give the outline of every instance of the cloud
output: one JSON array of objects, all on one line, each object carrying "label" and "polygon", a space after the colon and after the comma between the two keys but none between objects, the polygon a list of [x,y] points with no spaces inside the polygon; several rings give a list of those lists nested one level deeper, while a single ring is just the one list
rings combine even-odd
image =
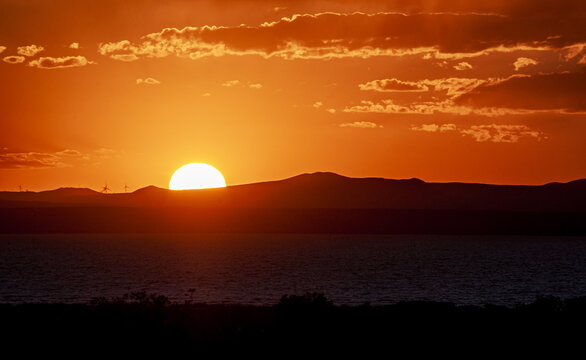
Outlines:
[{"label": "cloud", "polygon": [[153,78],[149,77],[144,79],[140,78],[136,79],[136,84],[139,85],[143,84],[150,85],[157,85],[161,83],[161,82]]},{"label": "cloud", "polygon": [[65,68],[78,67],[85,66],[91,64],[95,64],[95,62],[89,61],[83,56],[67,56],[63,57],[41,57],[38,59],[29,62],[28,66],[33,67],[44,69],[50,69]]},{"label": "cloud", "polygon": [[371,81],[364,84],[358,84],[360,90],[371,90],[379,92],[419,92],[428,91],[429,89],[426,85],[420,82],[416,82],[402,81],[395,78],[390,79],[384,79]]},{"label": "cloud", "polygon": [[315,108],[319,108],[324,105],[323,104],[321,101],[320,101],[315,102],[312,106]]},{"label": "cloud", "polygon": [[526,114],[531,112],[521,110],[493,107],[489,107],[475,108],[467,106],[461,106],[457,105],[451,100],[420,102],[415,102],[405,105],[397,104],[392,100],[387,99],[376,102],[363,100],[357,105],[346,107],[343,111],[349,113],[370,113],[393,114],[404,114],[427,115],[432,115],[438,113],[442,113],[458,115],[478,115],[490,117],[519,114]]},{"label": "cloud", "polygon": [[27,46],[22,46],[17,48],[17,53],[24,56],[31,57],[35,56],[38,53],[44,51],[44,49],[42,46],[34,45],[35,44]]},{"label": "cloud", "polygon": [[362,121],[355,121],[357,122],[347,123],[343,123],[338,126],[342,127],[359,128],[365,129],[370,128],[383,128],[383,126],[372,122]]},{"label": "cloud", "polygon": [[435,58],[454,59],[485,55],[494,52],[510,52],[522,50],[545,50],[558,49],[586,42],[586,28],[582,26],[586,17],[583,12],[575,13],[543,12],[536,17],[520,11],[506,15],[485,13],[455,13],[451,12],[415,13],[382,12],[371,14],[357,12],[349,14],[329,12],[310,14],[298,14],[257,25],[222,26],[208,25],[198,27],[166,28],[158,32],[147,34],[137,41],[124,40],[99,44],[99,53],[121,61],[121,56],[150,57],[161,57],[174,56],[193,59],[231,55],[238,56],[250,55],[288,59],[328,59],[352,57],[366,58],[376,56],[398,56],[418,54],[427,54]]},{"label": "cloud", "polygon": [[470,63],[466,62],[461,62],[454,66],[453,67],[453,68],[459,71],[462,71],[472,69],[473,67]]},{"label": "cloud", "polygon": [[525,125],[499,125],[495,124],[483,125],[473,125],[467,128],[462,128],[458,127],[454,124],[423,124],[419,126],[412,125],[409,130],[416,131],[420,131],[433,133],[442,132],[456,132],[464,136],[470,136],[477,142],[514,143],[518,142],[521,138],[531,138],[540,141],[547,139],[547,135],[539,131],[531,129]]},{"label": "cloud", "polygon": [[461,134],[471,136],[478,142],[484,142],[489,141],[493,142],[514,143],[518,142],[522,138],[528,137],[529,138],[533,138],[540,141],[548,138],[544,133],[531,129],[524,125],[498,125],[492,124],[490,125],[478,125],[472,126],[468,129],[459,130]]},{"label": "cloud", "polygon": [[203,97],[207,97],[211,96],[211,93],[207,92],[200,95]]},{"label": "cloud", "polygon": [[434,132],[438,131],[439,127],[439,125],[435,124],[423,124],[419,126],[411,126],[410,130],[415,131]]},{"label": "cloud", "polygon": [[67,167],[77,164],[91,161],[102,160],[113,157],[118,156],[118,151],[105,148],[101,148],[88,153],[83,153],[77,150],[70,149],[66,149],[62,151],[49,153],[33,152],[28,152],[8,153],[5,147],[0,152],[0,169],[29,169],[44,168]]},{"label": "cloud", "polygon": [[449,123],[451,124],[443,124],[439,127],[439,131],[441,132],[452,131],[456,131],[457,129],[457,128],[456,124]]},{"label": "cloud", "polygon": [[79,151],[68,149],[60,152],[50,153],[27,152],[25,153],[8,153],[0,154],[0,168],[7,169],[30,168],[37,168],[60,167],[67,166],[68,161],[83,157]]},{"label": "cloud", "polygon": [[512,109],[521,109],[535,111],[553,111],[563,113],[569,113],[586,112],[586,71],[575,73],[570,72],[532,75],[514,75],[498,81],[486,82],[476,87],[471,91],[460,95],[453,100],[456,105],[478,108],[485,107],[498,107]]},{"label": "cloud", "polygon": [[0,46],[0,53],[1,53],[7,49],[8,48],[4,46]]},{"label": "cloud", "polygon": [[468,92],[483,83],[488,81],[474,78],[454,78],[426,79],[413,82],[400,80],[393,78],[391,79],[374,80],[363,84],[358,85],[361,90],[371,90],[379,92],[397,92],[401,91],[410,92],[422,92],[431,91],[444,92],[450,97],[454,97]]},{"label": "cloud", "polygon": [[3,61],[10,64],[16,64],[21,63],[25,61],[25,57],[23,56],[7,56],[3,58]]},{"label": "cloud", "polygon": [[125,62],[130,62],[135,61],[139,59],[135,54],[118,54],[116,55],[111,55],[111,58],[117,60]]},{"label": "cloud", "polygon": [[263,85],[259,83],[255,83],[247,82],[249,83],[244,83],[239,80],[229,80],[221,84],[221,86],[226,87],[247,87],[253,89],[260,90],[263,86]]},{"label": "cloud", "polygon": [[462,115],[477,115],[493,117],[497,116],[530,114],[542,112],[567,113],[586,113],[586,70],[579,73],[569,73],[569,72],[533,75],[519,74],[513,75],[506,78],[490,78],[486,79],[466,78],[425,79],[413,82],[405,82],[395,79],[374,80],[358,86],[363,90],[373,90],[381,92],[390,92],[382,84],[405,84],[411,89],[426,89],[432,96],[430,101],[424,101],[419,100],[399,103],[392,99],[385,99],[377,101],[363,100],[358,105],[348,106],[342,111],[349,112],[429,115],[439,113]]},{"label": "cloud", "polygon": [[241,84],[239,80],[228,80],[230,81],[226,81],[220,86],[227,87],[233,87]]},{"label": "cloud", "polygon": [[69,47],[71,49],[78,49],[80,48],[80,44],[78,42],[74,42],[70,44]]},{"label": "cloud", "polygon": [[514,64],[515,71],[517,71],[522,68],[525,67],[538,64],[539,63],[535,60],[530,58],[524,57],[520,57],[514,62],[513,66]]},{"label": "cloud", "polygon": [[334,114],[336,113],[336,109],[330,108],[325,111],[329,112],[330,114]]}]

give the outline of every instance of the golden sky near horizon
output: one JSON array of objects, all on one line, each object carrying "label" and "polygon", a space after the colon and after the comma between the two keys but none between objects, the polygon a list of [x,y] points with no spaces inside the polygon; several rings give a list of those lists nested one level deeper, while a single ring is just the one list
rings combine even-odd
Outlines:
[{"label": "golden sky near horizon", "polygon": [[477,182],[501,184],[540,184],[586,177],[586,2],[522,0],[496,1],[365,0],[291,1],[255,0],[166,1],[0,0],[0,77],[3,89],[0,104],[0,190],[45,190],[69,185],[100,189],[106,181],[113,191],[120,192],[126,183],[133,190],[150,184],[167,188],[172,172],[188,162],[204,162],[222,171],[228,185],[280,179],[306,172],[329,171],[352,177],[418,178],[431,182]]}]

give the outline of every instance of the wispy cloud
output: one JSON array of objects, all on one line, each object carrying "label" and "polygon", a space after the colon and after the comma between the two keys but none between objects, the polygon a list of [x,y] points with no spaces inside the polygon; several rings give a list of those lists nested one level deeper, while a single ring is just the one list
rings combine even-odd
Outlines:
[{"label": "wispy cloud", "polygon": [[519,57],[514,63],[513,65],[515,69],[515,71],[517,71],[522,68],[525,67],[538,64],[539,63],[535,60],[530,58],[524,57]]},{"label": "wispy cloud", "polygon": [[139,85],[143,84],[150,85],[156,85],[161,84],[161,82],[153,78],[149,77],[144,79],[140,78],[136,79],[136,84]]},{"label": "wispy cloud", "polygon": [[25,61],[25,57],[23,56],[7,56],[3,58],[3,61],[10,64],[16,64],[21,63]]},{"label": "wispy cloud", "polygon": [[249,88],[258,90],[263,88],[263,85],[259,83],[252,83],[250,82],[244,83],[239,80],[230,80],[222,83],[221,86],[226,87],[247,87]]},{"label": "wispy cloud", "polygon": [[540,131],[532,129],[525,125],[499,125],[495,124],[481,125],[474,125],[465,128],[459,127],[455,124],[423,124],[418,126],[414,125],[409,128],[413,131],[419,131],[433,133],[456,132],[462,135],[471,137],[477,142],[513,143],[517,143],[521,138],[530,138],[539,141],[544,140],[548,138],[546,134]]},{"label": "wispy cloud", "polygon": [[573,73],[569,72],[529,75],[514,75],[498,81],[486,82],[476,87],[471,91],[460,95],[453,100],[456,105],[476,108],[491,107],[496,107],[522,111],[568,113],[586,113],[586,72],[582,71]]},{"label": "wispy cloud", "polygon": [[362,84],[358,85],[359,89],[366,91],[369,90],[380,92],[425,92],[429,91],[444,92],[450,97],[454,97],[469,92],[478,86],[488,81],[497,81],[495,80],[485,80],[473,78],[461,78],[455,77],[453,78],[427,79],[416,81],[403,81],[395,78],[375,80]]},{"label": "wispy cloud", "polygon": [[419,82],[402,81],[395,78],[389,79],[383,79],[370,81],[366,83],[358,85],[360,90],[365,90],[363,91],[371,90],[379,92],[424,92],[429,90],[428,86],[423,83]]},{"label": "wispy cloud", "polygon": [[111,149],[103,148],[87,153],[83,153],[77,150],[70,149],[66,149],[62,151],[46,153],[38,152],[21,152],[13,153],[9,152],[4,147],[0,153],[0,169],[28,169],[43,168],[66,167],[73,166],[74,164],[85,163],[92,161],[102,160],[116,156],[118,152]]},{"label": "wispy cloud", "polygon": [[80,67],[85,66],[91,64],[95,64],[95,62],[87,60],[84,56],[66,56],[64,57],[41,57],[38,59],[29,62],[28,66],[43,69],[54,69],[65,68]]},{"label": "wispy cloud", "polygon": [[362,121],[357,121],[355,122],[347,123],[343,123],[339,125],[340,127],[359,128],[364,129],[383,128],[383,126],[372,122]]},{"label": "wispy cloud", "polygon": [[233,87],[241,84],[239,80],[228,80],[230,81],[226,81],[223,83],[222,84],[223,87]]},{"label": "wispy cloud", "polygon": [[[492,54],[527,50],[547,50],[558,49],[586,42],[586,30],[582,30],[585,18],[579,13],[553,14],[531,18],[517,11],[506,16],[487,13],[456,13],[452,12],[420,13],[381,12],[372,14],[323,12],[312,14],[297,14],[257,25],[220,26],[208,25],[198,27],[166,28],[158,32],[147,34],[137,41],[124,40],[99,44],[99,53],[120,60],[133,55],[138,58],[175,56],[184,58],[197,59],[208,57],[253,55],[265,57],[277,57],[290,60],[305,59],[366,58],[376,56],[401,56],[417,54],[429,55],[429,58],[455,60]],[[551,33],[551,22],[564,20],[564,26],[556,28],[557,34]],[[470,63],[462,62],[455,66],[464,70],[469,68]]]},{"label": "wispy cloud", "polygon": [[470,63],[466,62],[461,62],[454,66],[453,67],[453,68],[459,71],[469,70],[473,68],[473,67]]},{"label": "wispy cloud", "polygon": [[17,48],[17,53],[24,56],[31,57],[35,56],[38,53],[44,51],[44,47],[37,45],[32,44],[34,45],[22,46]]},{"label": "wispy cloud", "polygon": [[[558,73],[530,75],[517,74],[504,78],[491,78],[487,79],[465,78],[424,79],[410,82],[393,79],[375,80],[359,85],[360,89],[381,92],[430,92],[431,98],[425,102],[420,99],[396,101],[395,99],[372,100],[362,100],[360,104],[345,107],[343,112],[432,115],[438,113],[490,116],[518,115],[549,112],[556,113],[586,113],[586,104],[583,99],[586,98],[586,72],[573,73],[564,72]],[[523,63],[530,64],[529,60]]]}]

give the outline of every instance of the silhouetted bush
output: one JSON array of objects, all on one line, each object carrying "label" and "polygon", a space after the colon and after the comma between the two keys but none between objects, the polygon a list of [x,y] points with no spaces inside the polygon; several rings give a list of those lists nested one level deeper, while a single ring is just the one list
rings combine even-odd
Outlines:
[{"label": "silhouetted bush", "polygon": [[325,297],[325,295],[318,293],[307,293],[301,296],[297,295],[283,295],[280,300],[277,306],[280,310],[290,310],[294,309],[301,310],[319,310],[333,307],[333,301],[332,301]]},{"label": "silhouetted bush", "polygon": [[171,301],[165,296],[154,293],[148,293],[145,291],[138,291],[138,292],[125,293],[122,297],[116,297],[109,299],[103,297],[99,297],[93,298],[90,302],[91,305],[101,306],[112,305],[120,305],[129,304],[146,306],[161,307],[171,305]]}]

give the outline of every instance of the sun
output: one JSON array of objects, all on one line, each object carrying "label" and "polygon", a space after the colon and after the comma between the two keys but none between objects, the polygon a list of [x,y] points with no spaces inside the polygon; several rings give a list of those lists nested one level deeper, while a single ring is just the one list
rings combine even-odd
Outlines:
[{"label": "sun", "polygon": [[211,188],[226,187],[225,180],[221,172],[212,166],[204,163],[191,163],[181,167],[175,171],[170,180],[169,189],[174,190],[201,189]]}]

